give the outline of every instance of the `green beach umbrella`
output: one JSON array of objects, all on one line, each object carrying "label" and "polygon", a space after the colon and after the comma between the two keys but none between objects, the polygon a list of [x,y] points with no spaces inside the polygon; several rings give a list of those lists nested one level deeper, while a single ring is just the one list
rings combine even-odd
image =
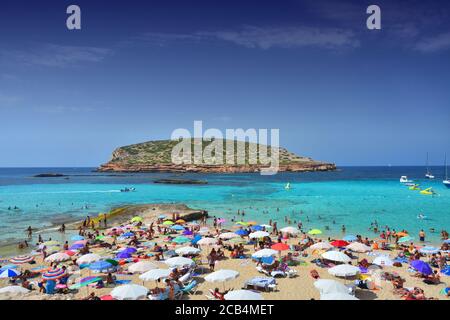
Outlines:
[{"label": "green beach umbrella", "polygon": [[308,234],[313,235],[323,234],[322,233],[322,231],[318,229],[313,229],[309,231]]},{"label": "green beach umbrella", "polygon": [[106,237],[102,235],[97,236],[95,239],[98,240],[102,240]]},{"label": "green beach umbrella", "polygon": [[175,223],[173,221],[167,220],[168,221],[164,221],[163,224],[164,225],[172,225]]},{"label": "green beach umbrella", "polygon": [[113,265],[113,266],[117,266],[118,265],[118,261],[117,261],[113,259],[106,259],[103,261],[105,261]]},{"label": "green beach umbrella", "polygon": [[103,279],[100,277],[89,276],[89,277],[84,278],[80,280],[81,281],[69,287],[69,289],[78,289],[82,287],[86,286],[92,283],[98,282],[99,281]]},{"label": "green beach umbrella", "polygon": [[408,236],[401,237],[398,241],[400,243],[409,242],[413,240],[414,240],[414,238],[408,235]]},{"label": "green beach umbrella", "polygon": [[178,244],[186,243],[192,241],[188,238],[183,236],[179,236],[177,237],[173,239],[172,238],[172,242],[174,242]]}]

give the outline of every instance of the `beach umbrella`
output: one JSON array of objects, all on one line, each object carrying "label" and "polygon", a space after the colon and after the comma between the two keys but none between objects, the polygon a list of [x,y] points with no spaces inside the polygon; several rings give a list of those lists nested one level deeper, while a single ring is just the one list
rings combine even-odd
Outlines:
[{"label": "beach umbrella", "polygon": [[244,236],[248,235],[248,232],[247,231],[243,229],[240,229],[235,232],[235,233],[240,236]]},{"label": "beach umbrella", "polygon": [[134,233],[132,232],[125,232],[127,233],[123,233],[122,236],[125,237],[133,237],[134,235]]},{"label": "beach umbrella", "polygon": [[239,235],[235,233],[231,232],[226,232],[219,235],[220,240],[221,239],[223,239],[227,240],[239,237]]},{"label": "beach umbrella", "polygon": [[194,266],[195,264],[195,263],[192,259],[181,257],[175,257],[165,260],[164,263],[166,264],[170,267],[183,267],[188,266],[186,267]]},{"label": "beach umbrella", "polygon": [[420,253],[427,254],[435,254],[439,252],[440,250],[441,249],[431,246],[426,246],[420,249],[419,250]]},{"label": "beach umbrella", "polygon": [[312,230],[308,231],[308,234],[313,235],[317,235],[322,234],[322,231],[319,229],[310,229]]},{"label": "beach umbrella", "polygon": [[330,279],[319,279],[314,282],[314,287],[319,290],[321,295],[324,294],[335,293],[339,293],[348,294],[349,292],[349,288],[340,282]]},{"label": "beach umbrella", "polygon": [[343,240],[350,242],[358,240],[358,238],[354,235],[350,235],[352,234],[348,235],[347,235],[343,237]]},{"label": "beach umbrella", "polygon": [[119,264],[117,260],[111,259],[105,259],[104,261],[108,262],[114,266],[117,266]]},{"label": "beach umbrella", "polygon": [[334,276],[345,277],[354,276],[360,272],[360,268],[347,264],[341,264],[328,269],[328,273]]},{"label": "beach umbrella", "polygon": [[69,247],[70,250],[78,250],[84,247],[86,245],[82,244],[78,243],[79,244],[74,244]]},{"label": "beach umbrella", "polygon": [[136,216],[132,218],[131,221],[132,223],[141,222],[143,221],[143,218],[139,216]]},{"label": "beach umbrella", "polygon": [[79,235],[75,235],[70,238],[72,241],[86,240],[85,239],[83,236]]},{"label": "beach umbrella", "polygon": [[169,269],[154,269],[146,272],[139,276],[140,279],[144,281],[156,281],[160,279],[163,279],[168,278],[171,272]]},{"label": "beach umbrella", "polygon": [[42,276],[43,279],[48,280],[56,280],[66,275],[66,273],[64,269],[60,268],[54,268],[45,272]]},{"label": "beach umbrella", "polygon": [[398,232],[395,234],[399,237],[404,237],[409,235],[405,232]]},{"label": "beach umbrella", "polygon": [[8,286],[0,289],[0,294],[5,294],[3,293],[12,294],[24,294],[29,292],[30,290],[27,289],[21,286],[13,285],[15,286]]},{"label": "beach umbrella", "polygon": [[116,258],[123,259],[127,259],[132,257],[132,254],[128,252],[124,251],[120,252],[116,255]]},{"label": "beach umbrella", "polygon": [[201,251],[200,249],[188,246],[187,247],[183,247],[176,249],[175,248],[175,252],[179,255],[195,255],[200,253]]},{"label": "beach umbrella", "polygon": [[165,219],[168,217],[165,215],[159,215],[158,218],[161,219]]},{"label": "beach umbrella", "polygon": [[10,264],[6,265],[0,268],[0,271],[3,271],[7,269],[17,269],[18,267],[17,265],[13,264]]},{"label": "beach umbrella", "polygon": [[433,272],[432,268],[428,264],[421,260],[412,260],[410,264],[414,269],[421,273],[425,275],[431,275]]},{"label": "beach umbrella", "polygon": [[252,255],[252,258],[257,259],[267,257],[274,256],[278,254],[278,251],[271,249],[265,248],[267,249],[263,249],[256,252]]},{"label": "beach umbrella", "polygon": [[166,226],[171,225],[175,224],[174,223],[173,221],[167,220],[163,222],[163,225],[168,225]]},{"label": "beach umbrella", "polygon": [[57,252],[59,253],[55,253],[49,256],[44,260],[47,262],[60,262],[70,260],[71,258],[69,255],[64,252]]},{"label": "beach umbrella", "polygon": [[95,283],[103,279],[101,277],[93,276],[87,276],[89,277],[81,278],[82,279],[75,281],[78,282],[69,287],[69,289],[78,289],[82,287],[86,286],[92,283]]},{"label": "beach umbrella", "polygon": [[46,247],[45,251],[49,254],[55,253],[60,251],[61,249],[60,247],[56,246],[52,246],[50,247]]},{"label": "beach umbrella", "polygon": [[50,246],[60,246],[60,242],[58,241],[52,240],[54,241],[47,241],[42,243],[42,245],[47,246],[47,247]]},{"label": "beach umbrella", "polygon": [[109,301],[116,300],[110,295],[104,295],[100,297],[100,300]]},{"label": "beach umbrella", "polygon": [[123,248],[120,250],[118,251],[122,253],[123,252],[127,253],[132,254],[138,251],[136,250],[138,249],[131,247],[125,247],[127,248]]},{"label": "beach umbrella", "polygon": [[341,252],[337,251],[329,251],[322,253],[321,257],[322,256],[325,259],[333,261],[341,262],[346,263],[350,262],[351,260],[347,255]]},{"label": "beach umbrella", "polygon": [[393,266],[393,260],[392,260],[387,256],[382,255],[375,258],[372,263],[379,266]]},{"label": "beach umbrella", "polygon": [[114,299],[121,300],[137,300],[146,297],[148,290],[146,287],[140,285],[132,284],[128,284],[124,285],[121,285],[113,289],[110,294]]},{"label": "beach umbrella", "polygon": [[351,250],[355,252],[367,252],[372,250],[371,247],[365,245],[365,244],[357,242],[354,242],[346,246],[346,248]]},{"label": "beach umbrella", "polygon": [[185,229],[183,226],[179,225],[174,225],[169,228],[176,231],[186,230]]},{"label": "beach umbrella", "polygon": [[450,276],[450,267],[446,267],[445,269],[441,270],[441,273],[447,276]]},{"label": "beach umbrella", "polygon": [[279,251],[282,251],[289,250],[289,245],[279,242],[281,243],[277,243],[271,246],[271,249]]},{"label": "beach umbrella", "polygon": [[293,227],[290,226],[286,227],[279,230],[283,233],[285,233],[293,235],[299,234],[301,232],[297,229]]},{"label": "beach umbrella", "polygon": [[179,219],[177,220],[176,221],[177,224],[182,224],[186,223],[186,221],[182,219]]},{"label": "beach umbrella", "polygon": [[219,218],[217,221],[217,222],[222,224],[226,222],[226,219],[222,218]]},{"label": "beach umbrella", "polygon": [[258,239],[262,238],[267,237],[270,235],[268,232],[262,231],[255,231],[257,232],[250,233],[249,236],[250,238],[255,239],[255,238]]},{"label": "beach umbrella", "polygon": [[251,229],[254,231],[263,231],[264,227],[263,227],[259,225],[254,225],[256,226],[252,226]]},{"label": "beach umbrella", "polygon": [[194,236],[194,237],[191,241],[192,244],[197,244],[199,240],[203,239],[202,238],[202,236],[197,234],[197,235]]},{"label": "beach umbrella", "polygon": [[204,238],[203,238],[198,241],[197,242],[198,245],[216,245],[217,243],[217,239],[213,238],[206,237]]},{"label": "beach umbrella", "polygon": [[4,269],[4,270],[0,272],[0,278],[7,278],[19,276],[21,273],[20,271],[13,269]]},{"label": "beach umbrella", "polygon": [[333,247],[330,243],[322,241],[323,242],[318,242],[310,246],[309,248],[313,250],[325,250],[332,249]]},{"label": "beach umbrella", "polygon": [[260,225],[260,226],[266,229],[274,228],[270,225],[264,224],[263,224]]},{"label": "beach umbrella", "polygon": [[414,240],[414,238],[408,235],[401,237],[398,241],[399,243],[410,242]]},{"label": "beach umbrella", "polygon": [[76,251],[71,250],[67,250],[65,251],[64,252],[64,253],[71,257],[72,256],[76,255],[78,252]]},{"label": "beach umbrella", "polygon": [[331,293],[327,294],[321,295],[320,300],[360,300],[357,298],[347,293],[348,294],[340,293]]},{"label": "beach umbrella", "polygon": [[241,221],[235,223],[242,226],[248,226],[248,223]]},{"label": "beach umbrella", "polygon": [[151,262],[147,261],[140,261],[133,264],[128,267],[128,271],[132,272],[133,273],[142,273],[146,272],[150,270],[156,269],[158,268],[157,265]]},{"label": "beach umbrella", "polygon": [[193,231],[186,229],[185,229],[182,234],[185,235],[193,235],[194,234]]},{"label": "beach umbrella", "polygon": [[34,257],[27,255],[21,255],[10,259],[9,261],[14,264],[21,264],[28,263],[34,260]]},{"label": "beach umbrella", "polygon": [[335,247],[344,247],[350,244],[349,243],[349,242],[342,240],[336,240],[329,243],[331,244],[331,245]]},{"label": "beach umbrella", "polygon": [[99,240],[100,241],[105,239],[107,237],[103,235],[99,235],[95,237],[95,240]]},{"label": "beach umbrella", "polygon": [[179,236],[175,238],[171,240],[171,241],[175,243],[180,244],[186,243],[191,241],[192,240],[184,236]]},{"label": "beach umbrella", "polygon": [[90,264],[97,261],[102,260],[102,258],[100,255],[96,254],[89,253],[91,254],[86,254],[77,259],[77,263],[78,265],[85,264]]},{"label": "beach umbrella", "polygon": [[224,299],[227,300],[264,300],[261,294],[257,292],[248,290],[233,290],[224,295]]},{"label": "beach umbrella", "polygon": [[238,272],[234,270],[222,269],[209,274],[205,277],[206,281],[214,283],[217,282],[223,282],[231,280],[236,278],[239,276],[239,272]]},{"label": "beach umbrella", "polygon": [[98,261],[89,265],[89,269],[102,272],[102,271],[106,271],[114,266],[110,263],[106,261]]}]

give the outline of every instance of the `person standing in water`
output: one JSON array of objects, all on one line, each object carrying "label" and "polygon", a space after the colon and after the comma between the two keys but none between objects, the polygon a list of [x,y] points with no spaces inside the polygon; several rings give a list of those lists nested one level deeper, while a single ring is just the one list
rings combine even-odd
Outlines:
[{"label": "person standing in water", "polygon": [[28,238],[32,238],[32,229],[30,225],[27,229],[27,232]]},{"label": "person standing in water", "polygon": [[419,234],[419,238],[420,242],[425,242],[425,233],[423,229],[421,230],[420,230]]}]

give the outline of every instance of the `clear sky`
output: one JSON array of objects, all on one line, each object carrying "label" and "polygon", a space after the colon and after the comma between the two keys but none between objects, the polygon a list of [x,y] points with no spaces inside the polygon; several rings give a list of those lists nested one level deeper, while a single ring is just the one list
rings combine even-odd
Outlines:
[{"label": "clear sky", "polygon": [[[428,150],[431,164],[442,165],[445,150],[450,155],[450,3],[446,1],[299,1],[170,1],[101,1],[97,0],[47,1],[2,0],[0,9],[0,166],[95,166],[108,160],[113,149],[119,146],[156,139],[168,139],[175,128],[192,128],[194,120],[203,120],[204,128],[279,128],[281,145],[299,154],[343,165],[423,165]],[[66,9],[69,4],[78,4],[82,11],[82,31],[69,31],[66,27]],[[380,5],[382,13],[382,30],[366,29],[366,7],[371,4]]]}]

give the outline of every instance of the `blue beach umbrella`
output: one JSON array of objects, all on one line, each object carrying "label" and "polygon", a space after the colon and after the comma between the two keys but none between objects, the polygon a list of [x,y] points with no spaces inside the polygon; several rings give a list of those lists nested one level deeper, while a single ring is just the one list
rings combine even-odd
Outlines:
[{"label": "blue beach umbrella", "polygon": [[98,261],[89,265],[89,269],[99,271],[106,270],[113,267],[114,266],[110,263],[106,261]]},{"label": "blue beach umbrella", "polygon": [[165,219],[166,217],[166,215],[161,215],[157,217],[160,219]]},{"label": "blue beach umbrella", "polygon": [[414,269],[421,273],[425,275],[431,275],[433,272],[432,268],[426,263],[424,261],[420,260],[412,260],[410,264]]},{"label": "blue beach umbrella", "polygon": [[259,225],[256,225],[250,228],[254,231],[260,231],[264,230],[264,227],[263,227]]},{"label": "blue beach umbrella", "polygon": [[178,244],[181,244],[192,241],[188,238],[183,236],[179,236],[175,238],[170,241]]},{"label": "blue beach umbrella", "polygon": [[179,225],[174,225],[171,227],[169,227],[173,230],[180,231],[185,229],[185,228]]},{"label": "blue beach umbrella", "polygon": [[240,229],[235,232],[237,235],[243,236],[248,235],[248,232],[247,231],[243,229]]},{"label": "blue beach umbrella", "polygon": [[356,239],[358,238],[354,235],[350,235],[352,234],[348,235],[347,235],[343,237],[343,240],[350,242],[358,240]]},{"label": "blue beach umbrella", "polygon": [[84,240],[86,239],[82,236],[78,235],[75,235],[70,238],[72,241],[79,241]]},{"label": "blue beach umbrella", "polygon": [[69,249],[72,250],[77,250],[83,248],[84,246],[85,245],[79,243],[77,244],[73,244],[72,247],[71,245]]},{"label": "blue beach umbrella", "polygon": [[4,269],[0,274],[0,278],[6,278],[19,276],[21,273],[20,271],[13,269]]},{"label": "blue beach umbrella", "polygon": [[116,257],[120,259],[122,259],[131,258],[131,254],[127,252],[121,252],[117,254]]},{"label": "blue beach umbrella", "polygon": [[446,239],[448,240],[444,240],[443,243],[450,244],[450,239]]},{"label": "blue beach umbrella", "polygon": [[441,273],[447,276],[450,276],[450,267],[446,267],[445,269],[441,270]]},{"label": "blue beach umbrella", "polygon": [[427,254],[435,254],[439,252],[440,250],[441,249],[431,246],[426,246],[420,249],[419,250],[420,253]]},{"label": "blue beach umbrella", "polygon": [[192,244],[196,244],[201,238],[202,240],[202,236],[197,234],[198,235],[195,235],[191,242]]},{"label": "blue beach umbrella", "polygon": [[121,235],[124,237],[130,237],[134,236],[134,233],[132,232],[127,232]]},{"label": "blue beach umbrella", "polygon": [[122,253],[128,253],[132,254],[138,251],[137,250],[137,249],[132,247],[129,247],[125,248],[119,251]]}]

